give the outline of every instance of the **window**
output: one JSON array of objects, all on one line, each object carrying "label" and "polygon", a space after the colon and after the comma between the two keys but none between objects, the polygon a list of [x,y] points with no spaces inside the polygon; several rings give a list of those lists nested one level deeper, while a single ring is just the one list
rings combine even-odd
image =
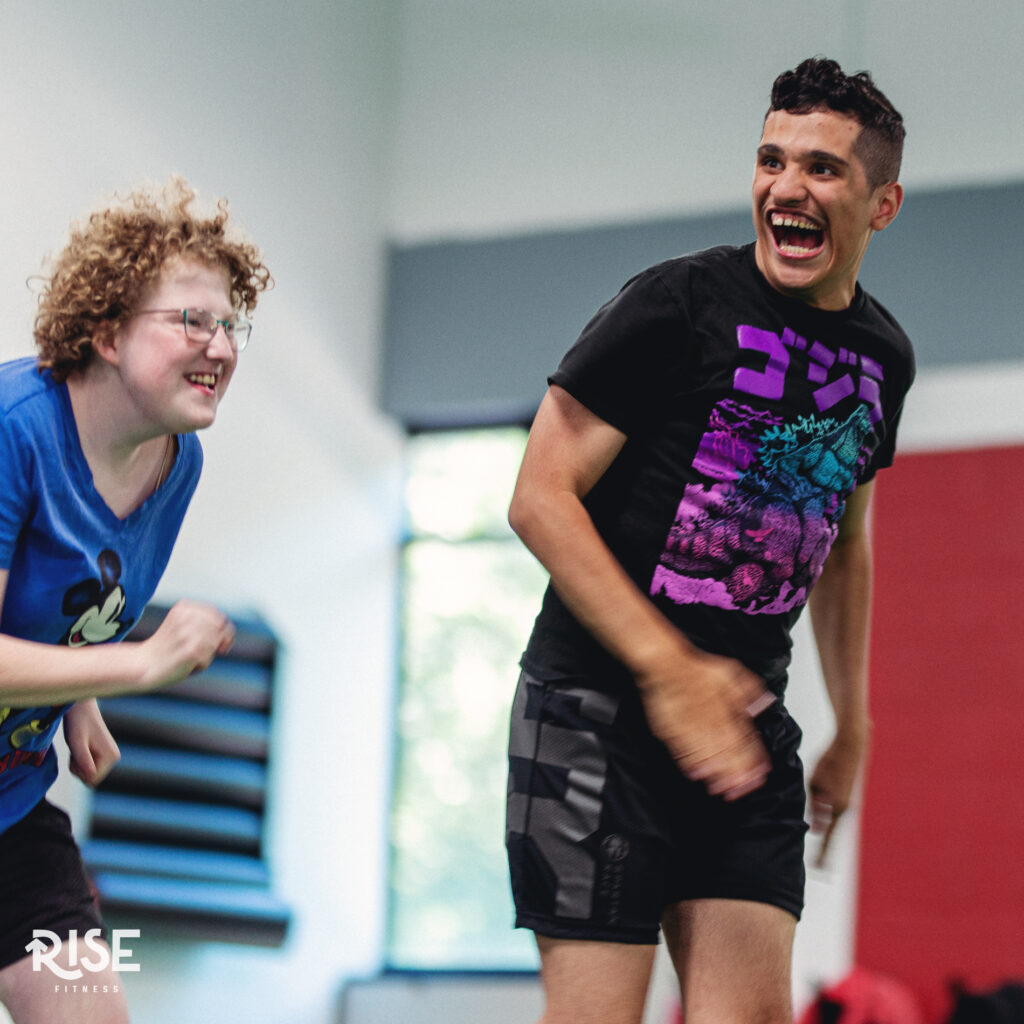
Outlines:
[{"label": "window", "polygon": [[[272,727],[273,692],[278,643],[262,619],[236,619],[235,643],[227,655],[216,658],[208,669],[160,691],[139,696],[102,699],[103,716],[120,746],[122,759],[94,795],[88,839],[82,851],[108,917],[198,939],[275,946],[283,943],[291,916],[288,908],[273,894],[264,833]],[[151,604],[126,642],[140,641],[154,632],[168,609]]]},{"label": "window", "polygon": [[548,577],[507,526],[507,507],[528,432],[520,427],[419,433],[409,439],[406,499],[408,533],[404,543],[399,703],[396,714],[398,743],[392,815],[391,902],[388,948],[389,967],[403,969],[535,969],[537,957],[529,934],[512,929],[513,915],[503,843],[508,717],[521,655]]}]

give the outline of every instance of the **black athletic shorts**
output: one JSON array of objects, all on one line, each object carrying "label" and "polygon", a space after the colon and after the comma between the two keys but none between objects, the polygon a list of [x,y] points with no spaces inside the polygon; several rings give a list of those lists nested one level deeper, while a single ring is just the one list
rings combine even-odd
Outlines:
[{"label": "black athletic shorts", "polygon": [[674,902],[702,898],[745,899],[779,906],[799,918],[803,907],[804,880],[805,791],[802,765],[797,752],[802,733],[780,702],[756,718],[774,766],[762,788],[731,803],[708,795],[702,783],[689,781],[648,727],[637,691],[595,687],[590,680],[566,679],[542,682],[522,672],[512,710],[506,839],[517,925],[550,937],[650,944],[657,942],[662,914]]},{"label": "black athletic shorts", "polygon": [[103,927],[67,814],[44,799],[27,815],[0,835],[0,878],[4,887],[0,905],[0,968],[8,966],[30,954],[25,947],[31,942],[33,929],[48,929],[66,939],[74,928],[80,937],[90,930]]}]

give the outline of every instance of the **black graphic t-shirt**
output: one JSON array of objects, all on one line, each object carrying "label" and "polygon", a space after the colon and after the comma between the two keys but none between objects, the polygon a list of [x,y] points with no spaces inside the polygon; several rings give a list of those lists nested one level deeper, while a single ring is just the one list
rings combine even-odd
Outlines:
[{"label": "black graphic t-shirt", "polygon": [[[663,263],[639,274],[596,314],[549,380],[628,436],[624,448],[585,501],[600,534],[633,579],[700,648],[741,659],[781,694],[790,655],[790,632],[822,570],[850,492],[892,462],[897,424],[915,370],[910,342],[890,314],[858,286],[853,302],[843,311],[823,311],[780,295],[760,275],[752,246],[716,248]],[[540,677],[625,673],[582,628],[549,587],[522,664]]]}]

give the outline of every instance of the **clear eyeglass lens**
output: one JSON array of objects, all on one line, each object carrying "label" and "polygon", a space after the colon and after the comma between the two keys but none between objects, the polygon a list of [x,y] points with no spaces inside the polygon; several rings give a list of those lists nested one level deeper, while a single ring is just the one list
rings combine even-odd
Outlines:
[{"label": "clear eyeglass lens", "polygon": [[212,338],[217,325],[212,315],[201,310],[187,309],[184,312],[185,332],[187,337],[191,340],[198,343],[208,343]]},{"label": "clear eyeglass lens", "polygon": [[232,322],[229,336],[239,352],[246,348],[251,330],[251,323],[245,319],[238,318]]},{"label": "clear eyeglass lens", "polygon": [[239,351],[245,348],[252,325],[247,321],[237,318],[224,323],[207,311],[187,309],[184,313],[186,336],[196,343],[207,344],[212,340],[219,326],[223,323],[228,341]]}]

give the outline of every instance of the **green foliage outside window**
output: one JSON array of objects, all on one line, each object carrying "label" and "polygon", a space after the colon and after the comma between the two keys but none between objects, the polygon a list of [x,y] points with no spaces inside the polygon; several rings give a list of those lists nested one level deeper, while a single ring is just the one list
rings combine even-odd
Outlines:
[{"label": "green foliage outside window", "polygon": [[409,439],[406,501],[409,531],[403,554],[401,685],[397,715],[398,751],[392,815],[391,905],[388,958],[391,967],[415,969],[534,969],[537,958],[530,934],[514,930],[503,842],[508,716],[522,652],[546,582],[546,574],[507,527],[507,507],[527,435],[522,428],[423,433]]}]

